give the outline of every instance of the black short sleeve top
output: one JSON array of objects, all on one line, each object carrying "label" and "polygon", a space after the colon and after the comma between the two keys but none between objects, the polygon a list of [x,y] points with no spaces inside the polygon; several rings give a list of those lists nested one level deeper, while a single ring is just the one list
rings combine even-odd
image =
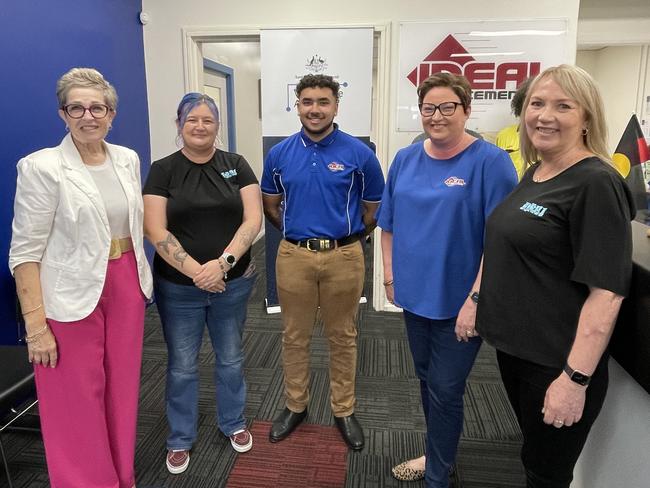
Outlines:
[{"label": "black short sleeve top", "polygon": [[517,357],[551,367],[563,367],[574,340],[579,316],[591,286],[606,289],[623,296],[628,293],[632,267],[631,220],[635,213],[631,192],[616,170],[592,156],[577,163],[550,180],[538,183],[532,180],[533,167],[526,173],[517,187],[494,211],[487,221],[483,270],[477,319],[477,330],[486,341],[498,349]]},{"label": "black short sleeve top", "polygon": [[[191,161],[180,151],[153,163],[150,169],[143,193],[167,198],[167,228],[178,240],[188,254],[201,264],[220,256],[242,223],[243,215],[243,205],[239,190],[251,184],[257,184],[258,180],[246,160],[240,155],[228,152],[217,150],[211,160],[203,164],[198,164]],[[169,265],[156,254],[154,261],[154,271],[165,279],[180,284],[193,285],[193,281]],[[250,262],[250,251],[248,251],[228,274],[228,280],[242,276]]]}]

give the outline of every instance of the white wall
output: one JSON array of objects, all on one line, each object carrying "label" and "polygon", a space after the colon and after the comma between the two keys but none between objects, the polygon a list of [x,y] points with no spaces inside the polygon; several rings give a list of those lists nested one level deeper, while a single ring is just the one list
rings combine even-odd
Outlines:
[{"label": "white wall", "polygon": [[[184,90],[183,70],[182,27],[199,27],[235,30],[245,25],[245,30],[278,27],[324,26],[331,25],[391,23],[391,73],[390,100],[381,101],[394,108],[399,22],[410,20],[534,18],[539,17],[565,17],[569,19],[569,52],[574,52],[579,0],[543,0],[524,2],[486,2],[482,0],[466,0],[462,2],[451,2],[439,0],[413,0],[407,3],[390,0],[363,0],[352,2],[343,1],[308,3],[296,0],[271,1],[265,0],[242,0],[238,2],[215,2],[211,0],[194,0],[190,2],[179,2],[175,0],[143,0],[143,10],[150,14],[151,20],[144,28],[146,66],[150,116],[152,155],[155,160],[175,150],[174,140],[175,134],[172,121],[176,106]],[[394,129],[394,123],[391,119],[388,153],[391,157],[405,142]],[[381,161],[386,168],[389,162]]]},{"label": "white wall", "polygon": [[263,162],[261,138],[262,133],[261,122],[259,115],[259,105],[258,82],[260,78],[260,42],[223,42],[219,43],[202,43],[203,57],[234,69],[234,97],[237,153],[243,155],[259,178],[261,177]]},{"label": "white wall", "polygon": [[584,69],[594,77],[597,69],[597,66],[599,50],[581,50],[579,49],[576,54],[576,65]]},{"label": "white wall", "polygon": [[642,88],[646,77],[644,57],[645,51],[642,46],[613,46],[591,51],[577,51],[576,64],[582,67],[591,74],[599,84],[604,100],[609,133],[609,141],[610,151],[613,152],[633,112],[643,115],[637,112],[644,94]]}]

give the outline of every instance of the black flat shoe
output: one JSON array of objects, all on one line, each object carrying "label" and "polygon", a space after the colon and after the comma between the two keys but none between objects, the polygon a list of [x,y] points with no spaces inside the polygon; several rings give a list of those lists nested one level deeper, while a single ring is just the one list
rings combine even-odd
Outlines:
[{"label": "black flat shoe", "polygon": [[285,407],[285,408],[276,418],[273,422],[269,435],[270,442],[277,442],[282,440],[289,436],[294,429],[307,417],[307,409],[299,413],[294,412]]},{"label": "black flat shoe", "polygon": [[361,426],[353,414],[346,417],[335,417],[335,422],[344,440],[349,447],[354,450],[361,450],[364,446],[364,434]]}]

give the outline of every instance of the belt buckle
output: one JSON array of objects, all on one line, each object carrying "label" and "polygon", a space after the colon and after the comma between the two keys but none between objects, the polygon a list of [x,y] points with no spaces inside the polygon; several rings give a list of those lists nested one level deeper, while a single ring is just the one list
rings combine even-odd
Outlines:
[{"label": "belt buckle", "polygon": [[117,259],[121,257],[122,253],[120,242],[118,239],[112,239],[111,241],[108,260]]},{"label": "belt buckle", "polygon": [[309,251],[314,252],[316,252],[320,249],[313,249],[311,246],[312,241],[320,241],[320,240],[316,238],[306,239],[306,249]]}]

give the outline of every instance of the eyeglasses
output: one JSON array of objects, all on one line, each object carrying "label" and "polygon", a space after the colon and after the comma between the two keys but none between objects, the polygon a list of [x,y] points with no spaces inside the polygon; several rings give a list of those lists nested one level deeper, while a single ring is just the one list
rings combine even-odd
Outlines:
[{"label": "eyeglasses", "polygon": [[80,119],[84,117],[87,110],[94,119],[101,119],[106,117],[109,111],[113,110],[106,105],[102,104],[94,104],[87,108],[80,104],[71,104],[65,105],[62,108],[68,116],[74,119]]},{"label": "eyeglasses", "polygon": [[464,106],[463,103],[455,102],[444,102],[438,105],[426,103],[419,104],[419,109],[422,116],[427,117],[432,117],[435,113],[438,109],[443,116],[450,116],[454,114],[458,106]]}]

